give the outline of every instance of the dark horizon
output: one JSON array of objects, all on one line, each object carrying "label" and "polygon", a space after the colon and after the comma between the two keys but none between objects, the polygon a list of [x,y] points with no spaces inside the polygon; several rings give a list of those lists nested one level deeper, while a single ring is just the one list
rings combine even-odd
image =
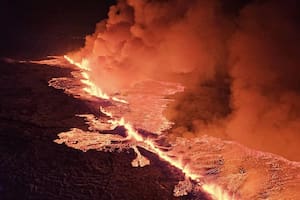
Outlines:
[{"label": "dark horizon", "polygon": [[1,30],[0,37],[1,39],[0,56],[31,57],[43,57],[47,55],[63,53],[78,48],[83,45],[85,36],[94,32],[96,23],[103,19],[107,18],[108,9],[111,5],[115,4],[115,0],[98,1],[100,0],[92,0],[87,2],[83,1],[72,1],[68,0],[56,1],[52,1],[48,0],[44,1],[13,1],[5,0],[0,2],[0,18]]}]

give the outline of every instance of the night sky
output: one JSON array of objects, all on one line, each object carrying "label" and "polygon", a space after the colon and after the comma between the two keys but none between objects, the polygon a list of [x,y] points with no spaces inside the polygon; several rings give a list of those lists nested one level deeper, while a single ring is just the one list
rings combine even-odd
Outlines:
[{"label": "night sky", "polygon": [[5,0],[0,2],[1,45],[0,54],[4,56],[10,56],[33,57],[43,56],[47,54],[56,54],[63,53],[76,47],[82,45],[84,36],[93,32],[95,28],[95,24],[102,19],[106,18],[109,6],[116,2],[112,0],[89,0],[88,3],[85,1],[72,1],[68,0],[54,1],[49,0],[41,1],[15,1]]}]

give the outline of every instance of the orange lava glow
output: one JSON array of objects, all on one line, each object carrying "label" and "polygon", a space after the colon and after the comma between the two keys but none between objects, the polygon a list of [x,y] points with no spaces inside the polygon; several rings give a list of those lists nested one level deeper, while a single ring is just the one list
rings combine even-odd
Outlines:
[{"label": "orange lava glow", "polygon": [[111,99],[118,102],[127,104],[127,101],[120,99],[116,97],[111,97],[107,94],[102,91],[91,79],[89,74],[87,72],[91,71],[91,69],[89,65],[89,61],[86,59],[82,59],[82,62],[80,63],[75,61],[66,55],[64,55],[64,57],[69,63],[78,67],[81,71],[82,79],[80,80],[84,85],[85,83],[86,87],[82,89],[92,96],[108,100]]},{"label": "orange lava glow", "polygon": [[[149,138],[145,138],[137,131],[135,129],[130,123],[126,121],[123,117],[119,119],[114,117],[112,113],[105,110],[104,108],[100,107],[100,111],[112,119],[108,121],[113,125],[118,126],[122,126],[126,129],[127,135],[127,139],[133,140],[147,150],[154,153],[162,160],[167,162],[171,165],[177,168],[183,172],[186,177],[197,182],[202,188],[206,192],[211,195],[212,198],[218,200],[231,200],[236,198],[230,195],[223,189],[217,185],[210,183],[204,183],[201,179],[202,175],[194,173],[191,169],[189,169],[188,165],[183,162],[177,158],[172,157],[168,155],[168,153],[162,150],[157,146],[155,141]],[[77,63],[67,56],[63,56],[69,63],[74,65],[78,67],[82,70],[81,74],[83,79],[80,81],[87,86],[84,90],[90,95],[105,99],[111,99],[111,100],[123,103],[128,103],[124,100],[122,100],[115,97],[111,97],[106,94],[90,80],[90,76],[87,72],[91,70],[89,66],[88,61],[84,59],[81,63]]]},{"label": "orange lava glow", "polygon": [[[181,161],[169,156],[168,155],[167,153],[163,151],[155,145],[155,142],[150,139],[149,138],[145,139],[136,131],[130,123],[125,122],[124,118],[122,118],[118,120],[111,120],[112,125],[122,126],[126,129],[128,136],[129,139],[133,139],[144,144],[143,147],[152,152],[156,154],[160,159],[165,161],[169,163],[171,165],[179,169],[185,174],[186,178],[190,178],[192,180],[197,181],[200,185],[200,180],[202,176],[194,173],[182,162]],[[201,186],[203,190],[211,195],[214,199],[219,200],[232,200],[236,199],[228,194],[227,192],[217,185],[210,183],[201,183]],[[102,112],[113,119],[113,114],[100,107],[101,112]]]},{"label": "orange lava glow", "polygon": [[207,184],[207,183],[202,185],[202,189],[206,192],[212,195],[213,198],[217,200],[233,200],[238,199],[233,196],[229,195],[226,191],[217,185],[213,184]]},{"label": "orange lava glow", "polygon": [[83,70],[88,71],[90,71],[90,68],[88,64],[88,60],[84,59],[83,59],[81,63],[77,62],[76,62],[68,56],[66,55],[64,55],[64,57],[69,63],[78,67]]}]

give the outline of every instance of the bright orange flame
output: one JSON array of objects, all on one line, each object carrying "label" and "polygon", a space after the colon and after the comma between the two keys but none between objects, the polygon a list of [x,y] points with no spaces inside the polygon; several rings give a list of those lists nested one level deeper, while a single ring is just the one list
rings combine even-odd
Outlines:
[{"label": "bright orange flame", "polygon": [[112,97],[112,101],[113,99],[114,101],[126,104],[128,104],[128,102],[126,100],[120,99],[116,97]]},{"label": "bright orange flame", "polygon": [[[152,152],[156,154],[161,159],[167,162],[171,165],[179,169],[184,173],[186,177],[196,181],[200,184],[200,179],[202,176],[198,174],[193,173],[189,167],[179,160],[175,158],[170,156],[164,151],[157,147],[155,141],[148,138],[145,139],[143,136],[138,133],[130,123],[126,122],[124,118],[116,119],[111,112],[106,111],[104,108],[100,107],[100,111],[112,119],[108,121],[113,125],[118,126],[122,126],[125,128],[128,135],[127,138],[132,139],[143,144],[143,147]],[[111,99],[118,102],[127,103],[125,100],[122,100],[115,97],[110,97],[106,94],[90,80],[90,75],[85,71],[90,71],[90,66],[89,68],[88,60],[83,59],[82,63],[75,62],[70,58],[68,56],[64,56],[65,59],[72,64],[77,66],[82,70],[81,74],[83,78],[81,82],[88,86],[84,90],[91,95],[105,99]],[[202,189],[211,195],[214,199],[219,200],[232,200],[236,198],[230,196],[227,192],[217,185],[205,183],[201,183]]]},{"label": "bright orange flame", "polygon": [[81,69],[81,74],[83,78],[82,80],[80,81],[88,87],[83,88],[84,91],[93,96],[108,100],[108,99],[112,99],[114,101],[126,104],[128,103],[127,101],[114,97],[111,98],[98,87],[91,79],[87,71],[91,71],[90,64],[89,66],[89,61],[86,59],[82,59],[82,62],[80,63],[75,61],[66,55],[64,55],[64,58],[71,64],[76,66]]},{"label": "bright orange flame", "polygon": [[217,185],[213,184],[209,184],[207,183],[202,185],[202,189],[206,192],[212,195],[214,199],[219,200],[232,200],[236,199],[235,197],[230,195],[223,189]]},{"label": "bright orange flame", "polygon": [[81,63],[77,62],[76,62],[72,59],[66,55],[64,55],[64,58],[70,63],[78,67],[83,70],[88,71],[90,71],[91,70],[89,66],[89,63],[87,59],[83,59]]}]

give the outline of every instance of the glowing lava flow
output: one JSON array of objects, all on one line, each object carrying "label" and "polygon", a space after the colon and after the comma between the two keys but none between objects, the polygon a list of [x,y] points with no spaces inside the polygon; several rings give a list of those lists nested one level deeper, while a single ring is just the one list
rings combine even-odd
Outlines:
[{"label": "glowing lava flow", "polygon": [[[220,187],[214,184],[206,183],[201,182],[202,175],[193,173],[184,163],[177,159],[169,156],[166,152],[157,147],[155,141],[148,138],[145,138],[137,132],[131,124],[125,121],[125,119],[123,118],[118,119],[113,116],[113,114],[105,110],[104,108],[100,107],[100,111],[112,119],[108,120],[112,125],[117,126],[123,126],[126,130],[127,134],[127,138],[135,141],[142,144],[140,145],[147,150],[156,154],[160,159],[165,161],[182,171],[186,177],[197,182],[202,188],[206,192],[211,195],[213,199],[220,200],[225,200],[236,199],[230,195]],[[77,66],[82,70],[81,74],[84,79],[80,81],[89,87],[84,89],[84,90],[91,95],[105,99],[111,99],[118,102],[127,103],[126,101],[118,99],[119,98],[110,97],[106,94],[99,88],[90,80],[90,76],[85,72],[91,70],[88,64],[88,61],[84,59],[81,64],[74,61],[68,56],[64,56],[65,59],[72,64]]]},{"label": "glowing lava flow", "polygon": [[113,125],[118,126],[122,126],[127,130],[128,138],[129,139],[133,139],[138,142],[142,142],[144,148],[151,152],[155,153],[161,159],[167,162],[171,165],[179,169],[184,173],[186,177],[197,182],[201,186],[203,190],[211,195],[214,199],[219,200],[234,200],[235,198],[231,196],[220,187],[218,185],[206,183],[200,183],[200,179],[202,176],[194,173],[187,167],[181,162],[169,156],[163,151],[157,147],[156,148],[155,142],[150,139],[144,139],[133,127],[130,123],[126,123],[124,119],[125,118],[117,119],[113,119],[113,115],[113,114],[107,111],[106,111],[101,107],[100,106],[100,111],[111,118],[112,118],[110,121]]},{"label": "glowing lava flow", "polygon": [[89,71],[91,70],[89,66],[89,63],[87,59],[83,59],[81,63],[77,62],[76,62],[66,55],[64,55],[64,57],[69,63],[78,67],[83,70]]},{"label": "glowing lava flow", "polygon": [[[138,142],[143,142],[141,143],[146,144],[147,150],[148,150],[155,153],[162,159],[166,161],[172,165],[173,166],[181,170],[187,177],[192,179],[193,180],[198,180],[201,176],[194,174],[180,162],[170,157],[163,151],[155,146],[155,142],[149,139],[144,139],[133,127],[130,123],[125,122],[124,118],[122,118],[118,120],[114,119],[110,120],[111,123],[116,126],[123,126],[127,131],[127,132],[129,139],[133,139]],[[112,113],[106,111],[101,107],[100,106],[100,111],[110,117],[113,118],[113,117]]]},{"label": "glowing lava flow", "polygon": [[83,90],[89,94],[93,96],[108,100],[111,99],[118,102],[127,104],[127,101],[120,99],[116,97],[110,97],[99,88],[91,79],[88,73],[86,72],[91,71],[91,68],[89,66],[89,61],[86,59],[82,59],[82,63],[76,62],[66,55],[64,55],[64,57],[69,63],[78,67],[81,69],[81,74],[83,78],[81,81],[81,82],[87,86]]}]

